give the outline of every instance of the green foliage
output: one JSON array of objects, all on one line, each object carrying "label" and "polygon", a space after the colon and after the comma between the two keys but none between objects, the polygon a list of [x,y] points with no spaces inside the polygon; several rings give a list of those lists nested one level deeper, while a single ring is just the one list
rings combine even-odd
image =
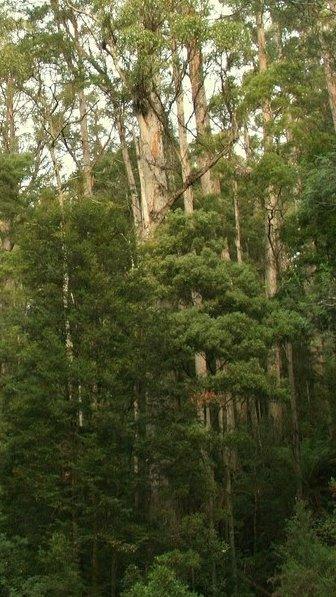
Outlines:
[{"label": "green foliage", "polygon": [[280,550],[280,554],[283,562],[279,576],[280,588],[276,591],[276,595],[287,597],[293,596],[298,594],[327,596],[333,593],[336,581],[336,546],[325,543],[319,536],[313,525],[311,514],[302,502],[298,502],[293,519],[288,524],[286,541]]},{"label": "green foliage", "polygon": [[198,594],[189,590],[183,583],[179,581],[171,570],[161,564],[156,564],[148,575],[148,581],[146,584],[141,582],[136,583],[130,590],[123,593],[123,597],[183,597],[192,596],[197,597]]},{"label": "green foliage", "polygon": [[28,175],[31,164],[31,158],[27,155],[10,155],[2,154],[0,157],[0,214],[3,219],[13,221],[13,219],[21,214],[22,209],[25,205],[25,199],[24,195],[20,194],[20,185],[23,179]]},{"label": "green foliage", "polygon": [[51,538],[50,543],[46,549],[41,549],[39,555],[38,562],[43,572],[39,575],[30,578],[22,584],[18,593],[13,592],[12,595],[26,595],[33,596],[50,595],[57,597],[65,594],[73,596],[79,596],[83,594],[83,585],[80,578],[80,574],[78,566],[74,559],[71,545],[63,534],[59,533],[55,533]]},{"label": "green foliage", "polygon": [[[0,233],[4,248],[0,253],[0,593],[5,596],[36,595],[214,596],[274,594],[283,595],[333,595],[335,583],[335,427],[336,423],[335,288],[335,140],[322,53],[334,49],[334,18],[325,3],[235,0],[224,2],[157,0],[96,1],[15,3],[6,1],[1,25],[0,110]],[[181,68],[181,89],[189,100],[188,61],[194,47],[201,52],[211,130],[191,141],[195,122],[186,103],[189,149],[192,172],[221,151],[224,155],[210,171],[220,182],[220,193],[203,196],[201,180],[194,183],[194,213],[185,215],[182,195],[153,234],[139,243],[132,219],[132,189],[123,159],[127,148],[139,196],[141,192],[138,152],[132,134],[139,112],[151,106],[159,118],[163,138],[170,195],[182,184],[175,110],[176,91],[172,75],[172,64]],[[265,208],[276,225],[274,255],[277,267],[277,293],[270,299],[265,294],[265,247],[270,240]],[[268,68],[260,73],[256,15],[263,4]],[[82,126],[87,124],[93,195],[84,192]],[[118,147],[117,130],[108,128],[119,122],[125,126],[126,146]],[[77,112],[82,92],[87,105],[85,117]],[[277,205],[270,215],[270,192]],[[296,499],[302,493],[309,506]],[[57,177],[57,193],[50,181]],[[142,163],[144,174],[152,164]]]},{"label": "green foliage", "polygon": [[18,537],[14,537],[10,540],[3,534],[0,535],[0,581],[1,593],[5,595],[13,595],[17,594],[27,573],[27,561],[26,561],[28,553],[27,545],[27,541]]}]

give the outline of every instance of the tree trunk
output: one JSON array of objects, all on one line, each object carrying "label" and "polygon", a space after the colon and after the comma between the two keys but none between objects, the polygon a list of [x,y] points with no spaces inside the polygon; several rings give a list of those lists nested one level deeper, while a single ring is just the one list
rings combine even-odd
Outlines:
[{"label": "tree trunk", "polygon": [[16,148],[15,122],[14,107],[15,86],[14,82],[14,78],[9,74],[7,79],[6,100],[6,113],[5,136],[5,143],[6,153],[11,154],[15,152]]},{"label": "tree trunk", "polygon": [[[183,84],[176,43],[174,43],[173,51],[174,55],[173,73],[175,90],[178,126],[179,148],[183,183],[186,183],[191,174],[191,168],[185,118],[184,99]],[[191,186],[183,193],[184,205],[184,210],[187,215],[193,212],[194,198],[193,188]]]},{"label": "tree trunk", "polygon": [[86,98],[84,91],[81,89],[78,94],[79,105],[80,121],[81,140],[82,146],[82,153],[84,181],[84,194],[88,197],[92,195],[93,185],[92,172],[90,152],[89,135],[88,128],[88,110]]},{"label": "tree trunk", "polygon": [[[13,76],[8,74],[6,92],[6,111],[4,133],[4,140],[3,138],[5,153],[10,154],[14,153],[16,148],[15,121],[14,106],[15,88]],[[0,222],[1,244],[2,250],[10,252],[14,247],[11,237],[11,222],[3,220]]]},{"label": "tree trunk", "polygon": [[[237,572],[236,551],[235,532],[234,517],[233,504],[232,491],[231,452],[230,448],[224,447],[223,454],[223,461],[225,469],[225,489],[227,509],[228,534],[229,540],[231,560],[232,577],[233,579],[235,593],[237,588]],[[222,405],[219,410],[218,421],[221,435],[223,436],[225,424],[224,421],[224,412],[226,411],[226,427],[228,431],[228,425],[231,425],[230,416],[227,418],[227,406],[225,407],[225,411]]]},{"label": "tree trunk", "polygon": [[[279,229],[279,213],[278,198],[274,188],[270,187],[267,191],[265,206],[265,235],[266,239],[265,260],[265,271],[266,293],[269,298],[273,298],[277,292],[278,286]],[[268,68],[263,10],[261,9],[256,14],[258,44],[259,66],[260,73],[265,73]],[[262,109],[263,117],[264,152],[272,150],[272,136],[270,130],[270,124],[272,120],[272,112],[270,103],[267,98],[263,103]],[[277,345],[269,356],[268,361],[268,366],[269,372],[274,374],[277,380],[280,381],[281,371],[281,358],[280,347]],[[276,400],[271,400],[270,405],[270,414],[278,431],[281,429],[283,416],[282,409],[282,405]]]},{"label": "tree trunk", "polygon": [[[334,127],[336,133],[336,82],[335,61],[326,41],[325,42],[323,29],[321,26],[320,35],[320,42],[322,54],[322,58],[326,82],[326,85],[328,93],[330,106]],[[330,3],[332,10],[336,12],[336,3]],[[327,33],[331,34],[327,29]]]},{"label": "tree trunk", "polygon": [[[278,238],[279,228],[279,212],[278,199],[274,189],[269,187],[266,200],[266,219],[265,223],[266,229],[266,290],[269,297],[275,296],[278,284],[278,262],[279,242]],[[257,19],[258,48],[259,58],[259,67],[260,73],[266,72],[268,68],[266,46],[265,30],[263,16],[263,12],[257,12]],[[264,152],[272,150],[272,136],[269,129],[272,118],[272,112],[270,103],[267,98],[262,104],[263,119]]]},{"label": "tree trunk", "polygon": [[10,252],[13,248],[13,243],[11,239],[11,227],[10,222],[6,221],[0,221],[1,244],[3,250],[6,251]]},{"label": "tree trunk", "polygon": [[250,136],[248,126],[246,122],[244,125],[244,147],[245,157],[247,161],[250,158],[251,154],[251,149]]},{"label": "tree trunk", "polygon": [[130,156],[126,140],[124,123],[120,114],[119,114],[117,118],[117,126],[120,140],[123,159],[127,177],[128,183],[129,188],[131,196],[131,203],[134,225],[136,230],[140,235],[142,224],[142,218],[140,202],[139,198],[134,174]]},{"label": "tree trunk", "polygon": [[[207,376],[207,369],[206,356],[204,352],[195,354],[195,368],[196,378],[200,379]],[[197,413],[199,421],[206,426],[207,420],[207,414],[205,409],[205,405],[202,403],[197,403]]]},{"label": "tree trunk", "polygon": [[[210,120],[209,115],[204,82],[202,53],[197,41],[193,41],[188,47],[188,52],[189,74],[191,85],[192,97],[197,133],[197,140],[200,146],[203,147],[199,161],[199,167],[202,168],[210,161],[210,153],[207,144],[206,136],[211,134]],[[220,194],[220,189],[219,181],[210,168],[201,178],[201,186],[204,195],[215,194]]]},{"label": "tree trunk", "polygon": [[302,473],[301,468],[300,445],[299,422],[297,406],[297,396],[295,382],[293,356],[293,348],[291,342],[286,342],[286,352],[288,368],[288,372],[290,385],[290,401],[292,425],[293,447],[294,465],[297,481],[297,497],[302,499]]},{"label": "tree trunk", "polygon": [[142,221],[141,236],[145,237],[149,230],[150,226],[150,219],[149,215],[147,198],[146,187],[144,160],[142,155],[139,140],[134,133],[134,141],[136,152],[138,170],[140,182],[141,196],[141,219]]},{"label": "tree trunk", "polygon": [[[92,170],[89,139],[88,122],[88,108],[84,88],[80,87],[78,94],[80,121],[80,126],[82,149],[82,160],[84,180],[84,194],[88,197],[92,195],[93,185]],[[78,73],[80,77],[84,77],[85,70],[83,60],[83,51],[81,45],[76,16],[73,13],[71,21],[74,29],[75,43],[78,56]],[[76,70],[75,66],[73,66],[74,73]],[[80,80],[80,86],[84,83]]]},{"label": "tree trunk", "polygon": [[238,195],[238,185],[236,180],[234,180],[233,183],[234,206],[235,222],[235,242],[237,258],[238,263],[242,263],[243,259],[242,258],[241,233],[240,205]]},{"label": "tree trunk", "polygon": [[[148,210],[149,222],[147,233],[149,233],[151,224],[155,223],[158,212],[165,207],[168,202],[168,193],[167,170],[163,140],[163,126],[159,117],[160,109],[153,93],[149,97],[147,109],[142,112],[138,112],[136,116],[139,125],[140,137],[139,141],[140,145],[141,166],[145,191],[145,202],[141,197],[142,203],[146,202]],[[144,219],[144,225],[146,228],[146,220]]]},{"label": "tree trunk", "polygon": [[[195,354],[195,368],[196,378],[201,379],[207,376],[207,369],[206,354],[203,352]],[[198,418],[206,427],[209,419],[208,411],[209,407],[202,402],[197,404],[197,410]],[[194,306],[198,308],[202,305],[202,298],[200,294],[195,291],[192,291],[192,301]]]}]

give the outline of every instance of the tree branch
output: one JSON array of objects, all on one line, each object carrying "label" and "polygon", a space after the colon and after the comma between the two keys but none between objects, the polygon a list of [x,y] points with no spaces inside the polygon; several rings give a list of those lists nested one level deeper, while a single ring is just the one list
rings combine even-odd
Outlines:
[{"label": "tree branch", "polygon": [[154,222],[151,230],[155,230],[164,219],[166,216],[169,210],[177,200],[183,195],[186,190],[196,182],[207,172],[214,166],[218,163],[221,158],[226,154],[228,150],[230,145],[238,139],[233,139],[228,146],[226,146],[218,153],[201,168],[194,172],[186,181],[184,185],[171,196],[165,205],[160,211],[152,215]]}]

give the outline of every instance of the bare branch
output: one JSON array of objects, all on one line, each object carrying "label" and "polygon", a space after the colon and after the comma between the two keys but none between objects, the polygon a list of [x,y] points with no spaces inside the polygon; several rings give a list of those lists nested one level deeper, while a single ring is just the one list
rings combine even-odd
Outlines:
[{"label": "bare branch", "polygon": [[218,163],[221,158],[227,153],[231,144],[237,140],[233,139],[228,146],[226,146],[210,160],[201,168],[194,172],[180,189],[173,194],[169,199],[165,206],[158,212],[154,216],[154,224],[153,229],[156,229],[160,223],[164,220],[169,210],[178,199],[184,194],[186,190],[196,182],[207,172]]}]

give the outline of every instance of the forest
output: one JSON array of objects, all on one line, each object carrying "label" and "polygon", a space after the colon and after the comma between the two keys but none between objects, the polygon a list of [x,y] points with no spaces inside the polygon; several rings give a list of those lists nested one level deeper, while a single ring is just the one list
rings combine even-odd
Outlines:
[{"label": "forest", "polygon": [[253,597],[336,597],[336,0],[0,0],[0,595],[6,597]]}]

